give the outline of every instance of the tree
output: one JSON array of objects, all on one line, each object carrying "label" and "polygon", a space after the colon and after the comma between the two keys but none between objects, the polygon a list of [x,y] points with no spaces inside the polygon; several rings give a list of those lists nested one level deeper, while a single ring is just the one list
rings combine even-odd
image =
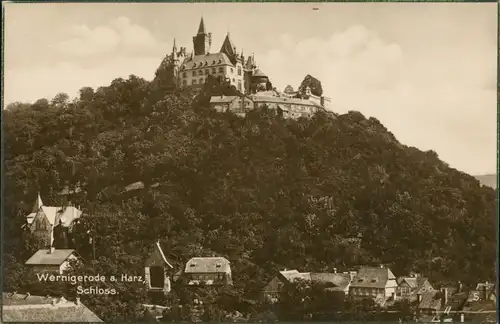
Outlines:
[{"label": "tree", "polygon": [[322,96],[323,92],[322,86],[320,81],[312,76],[308,74],[301,83],[298,89],[299,93],[305,93],[306,87],[310,86],[311,92],[312,94],[316,96]]}]

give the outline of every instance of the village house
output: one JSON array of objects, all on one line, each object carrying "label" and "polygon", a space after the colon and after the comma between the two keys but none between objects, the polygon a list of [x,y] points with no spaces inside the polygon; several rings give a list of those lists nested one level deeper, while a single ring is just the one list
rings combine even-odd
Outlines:
[{"label": "village house", "polygon": [[225,112],[230,111],[239,116],[244,117],[246,113],[254,109],[254,103],[249,97],[245,96],[227,96],[221,95],[223,96],[212,96],[210,100],[210,107],[214,109],[219,112]]},{"label": "village house", "polygon": [[349,293],[352,296],[358,298],[372,298],[381,303],[385,302],[389,298],[395,299],[395,296],[398,285],[397,284],[396,278],[389,268],[381,266],[379,267],[362,267],[352,281],[350,286]]},{"label": "village house", "polygon": [[145,282],[149,291],[162,292],[165,294],[171,291],[171,284],[170,277],[173,267],[166,258],[159,241],[157,241],[154,245],[152,250],[145,262]]},{"label": "village house", "polygon": [[497,310],[498,302],[496,292],[496,286],[492,283],[487,282],[483,283],[479,283],[474,290],[469,291],[467,300],[463,309],[466,321],[470,321],[480,323],[496,323],[497,317]]},{"label": "village house", "polygon": [[181,278],[185,281],[187,285],[197,286],[198,285],[233,285],[232,279],[230,263],[225,257],[194,257],[187,262],[183,271],[178,272],[174,277],[176,281]]},{"label": "village house", "polygon": [[400,298],[412,299],[416,299],[416,294],[434,290],[433,286],[430,283],[428,279],[417,274],[411,274],[410,276],[404,277],[400,277],[396,280],[398,284],[396,296]]},{"label": "village house", "polygon": [[338,292],[346,295],[349,291],[349,286],[353,277],[356,273],[350,272],[337,273],[335,270],[333,273],[322,273],[300,272],[297,270],[284,270],[278,272],[278,274],[270,280],[268,284],[262,289],[261,294],[262,299],[267,302],[274,303],[278,301],[281,293],[286,285],[297,281],[298,280],[302,280],[312,282],[319,282],[323,283],[327,286],[326,290]]},{"label": "village house", "polygon": [[26,261],[25,265],[29,267],[34,271],[40,273],[48,272],[53,273],[63,274],[63,272],[69,269],[72,261],[79,261],[79,257],[74,249],[57,249],[53,248],[47,249],[41,249],[36,252]]},{"label": "village house", "polygon": [[69,231],[75,220],[81,216],[82,212],[77,208],[70,205],[62,207],[45,206],[39,193],[31,213],[26,216],[26,226],[34,236],[38,248],[47,248],[53,246],[54,242],[54,231],[56,227],[59,227]]},{"label": "village house", "polygon": [[417,294],[417,317],[422,321],[431,321],[434,319],[444,318],[450,320],[462,321],[463,317],[462,310],[469,296],[469,293],[465,291],[462,283],[458,282],[455,286],[441,287],[439,291],[429,291]]},{"label": "village house", "polygon": [[64,322],[87,323],[104,322],[90,310],[77,298],[75,302],[67,300],[63,297],[57,298],[38,296],[33,296],[29,294],[19,294],[15,293],[2,293],[2,322],[48,322]]}]

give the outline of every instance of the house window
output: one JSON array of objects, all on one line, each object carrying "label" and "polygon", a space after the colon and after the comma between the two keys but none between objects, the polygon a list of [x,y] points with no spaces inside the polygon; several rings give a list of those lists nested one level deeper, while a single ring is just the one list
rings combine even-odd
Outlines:
[{"label": "house window", "polygon": [[235,83],[235,79],[233,77],[232,82]]},{"label": "house window", "polygon": [[223,73],[224,72],[224,68],[223,67],[219,67],[219,72]]},{"label": "house window", "polygon": [[200,78],[199,83],[202,84],[203,84],[204,80],[203,78]]},{"label": "house window", "polygon": [[151,288],[164,288],[165,280],[163,267],[155,266],[151,267],[150,268],[150,284]]},{"label": "house window", "polygon": [[193,78],[192,83],[193,85],[197,84],[197,80],[194,80]]},{"label": "house window", "polygon": [[232,68],[230,68],[230,72],[233,73],[234,73],[234,69]]},{"label": "house window", "polygon": [[238,81],[238,90],[241,91],[242,91],[242,86],[241,81]]},{"label": "house window", "polygon": [[185,72],[183,72],[183,77],[186,78],[187,77],[187,73]]},{"label": "house window", "polygon": [[192,75],[195,76],[197,75],[195,70],[194,72],[193,70]]},{"label": "house window", "polygon": [[205,70],[205,75],[209,75],[210,74],[210,70],[208,69]]},{"label": "house window", "polygon": [[212,74],[216,74],[216,68],[212,68]]},{"label": "house window", "polygon": [[241,76],[242,75],[242,71],[241,67],[238,67],[238,75]]}]

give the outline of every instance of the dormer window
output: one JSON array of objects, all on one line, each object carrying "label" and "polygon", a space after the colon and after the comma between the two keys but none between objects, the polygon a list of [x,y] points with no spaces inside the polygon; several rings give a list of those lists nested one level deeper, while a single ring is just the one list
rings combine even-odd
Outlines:
[{"label": "dormer window", "polygon": [[217,61],[213,60],[212,65],[216,64],[216,62]]},{"label": "dormer window", "polygon": [[220,58],[218,62],[220,65],[222,62],[222,60]]},{"label": "dormer window", "polygon": [[193,66],[193,68],[196,68],[196,63],[194,63]]}]

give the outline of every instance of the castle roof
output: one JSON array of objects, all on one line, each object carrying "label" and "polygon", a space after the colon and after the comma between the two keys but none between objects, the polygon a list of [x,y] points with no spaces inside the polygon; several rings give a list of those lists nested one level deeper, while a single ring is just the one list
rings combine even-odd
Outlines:
[{"label": "castle roof", "polygon": [[258,77],[267,77],[267,75],[259,69],[258,68],[254,71],[253,76]]},{"label": "castle roof", "polygon": [[225,53],[212,53],[214,54],[197,55],[187,59],[183,63],[180,69],[193,69],[205,67],[212,67],[224,65],[229,65],[233,66],[233,65]]},{"label": "castle roof", "polygon": [[231,39],[229,33],[228,33],[225,38],[220,50],[221,53],[225,53],[230,56],[232,56],[236,55],[235,48],[234,44]]},{"label": "castle roof", "polygon": [[206,34],[206,31],[203,18],[202,16],[198,30],[198,34]]}]

